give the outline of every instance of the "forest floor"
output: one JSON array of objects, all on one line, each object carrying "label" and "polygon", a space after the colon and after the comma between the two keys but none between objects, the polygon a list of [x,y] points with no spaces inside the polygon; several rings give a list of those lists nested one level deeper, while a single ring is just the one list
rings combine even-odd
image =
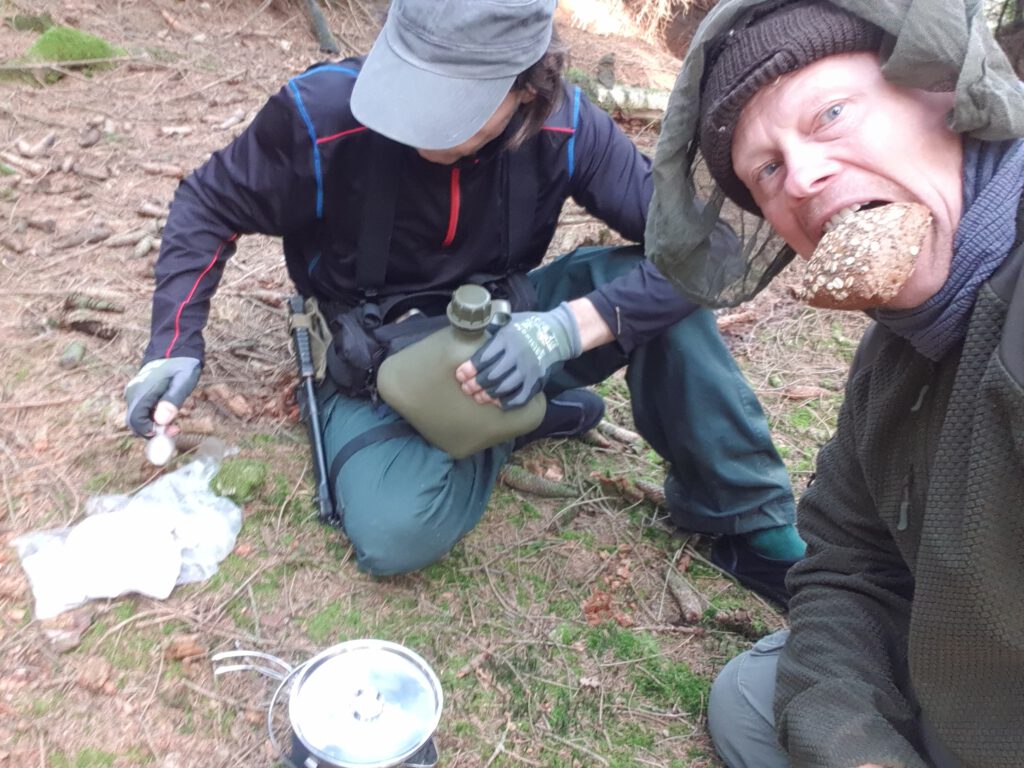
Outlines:
[{"label": "forest floor", "polygon": [[[244,521],[236,545],[212,579],[176,588],[166,601],[133,595],[98,601],[40,622],[13,540],[24,533],[76,524],[90,499],[107,494],[130,494],[190,461],[189,453],[157,471],[123,425],[123,388],[136,370],[146,341],[160,228],[179,179],[240,132],[270,94],[321,57],[300,0],[182,2],[178,0],[0,0],[0,56],[9,63],[32,45],[37,33],[15,29],[14,16],[49,13],[55,22],[96,34],[122,50],[112,67],[91,72],[68,66],[57,83],[0,80],[0,766],[212,768],[275,763],[265,721],[271,683],[252,673],[213,677],[209,655],[230,648],[262,651],[298,664],[335,643],[366,636],[401,643],[425,657],[439,676],[446,700],[435,738],[443,766],[718,766],[703,724],[709,682],[728,659],[786,621],[775,609],[731,582],[706,561],[707,541],[671,526],[656,492],[666,473],[661,457],[625,432],[534,444],[513,457],[520,470],[570,488],[570,498],[548,498],[501,484],[482,523],[439,563],[413,575],[378,580],[357,572],[347,540],[317,523],[310,497],[310,464],[305,434],[290,395],[295,380],[282,303],[290,288],[277,241],[247,236],[226,268],[207,331],[207,368],[181,419],[187,433],[221,437],[259,478],[240,498]],[[858,317],[811,310],[789,299],[782,284],[717,319],[723,335],[762,402],[798,495],[806,485],[818,447],[831,435],[849,361],[864,322]],[[652,42],[580,29],[560,20],[576,69],[592,74],[605,54],[615,53],[615,77],[628,85],[669,90],[681,63]],[[379,7],[369,0],[333,0],[323,12],[345,55],[367,50],[379,24]],[[580,210],[567,206],[552,254],[610,237]],[[617,375],[598,388],[608,403],[608,421],[627,430],[632,426],[625,379]],[[624,126],[644,151],[654,152],[658,123],[621,115]],[[278,711],[275,733],[284,738],[286,717]]]}]

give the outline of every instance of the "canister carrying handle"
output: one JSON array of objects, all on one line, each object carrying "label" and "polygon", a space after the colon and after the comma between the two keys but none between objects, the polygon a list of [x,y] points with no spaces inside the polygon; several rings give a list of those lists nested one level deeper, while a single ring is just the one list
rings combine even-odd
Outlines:
[{"label": "canister carrying handle", "polygon": [[237,650],[217,653],[211,656],[211,662],[218,662],[229,659],[244,658],[256,658],[279,665],[283,671],[258,664],[233,664],[214,666],[214,676],[225,673],[239,671],[255,671],[279,681],[267,707],[267,727],[268,735],[274,751],[287,768],[299,768],[282,749],[274,733],[273,714],[278,699],[281,693],[295,675],[304,665],[293,667],[277,657],[270,654],[254,651]]},{"label": "canister carrying handle", "polygon": [[491,303],[492,313],[489,325],[493,327],[502,327],[510,323],[512,310],[511,303],[505,299],[494,299]]},{"label": "canister carrying handle", "polygon": [[278,665],[282,670],[275,669],[258,664],[235,664],[215,666],[213,672],[215,676],[225,673],[239,671],[256,671],[279,681],[285,680],[297,670],[276,656],[256,651],[236,650],[217,653],[211,656],[211,662],[216,663],[227,659],[256,658]]}]

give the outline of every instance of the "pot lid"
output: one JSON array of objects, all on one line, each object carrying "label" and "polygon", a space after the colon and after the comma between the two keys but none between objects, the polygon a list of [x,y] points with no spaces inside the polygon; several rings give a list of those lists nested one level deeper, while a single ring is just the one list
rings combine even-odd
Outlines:
[{"label": "pot lid", "polygon": [[418,750],[433,734],[440,719],[443,697],[439,681],[432,669],[420,656],[398,644],[380,640],[365,639],[349,641],[329,648],[308,661],[300,673],[290,696],[289,713],[294,733],[314,755],[342,768],[382,768],[399,765]]}]

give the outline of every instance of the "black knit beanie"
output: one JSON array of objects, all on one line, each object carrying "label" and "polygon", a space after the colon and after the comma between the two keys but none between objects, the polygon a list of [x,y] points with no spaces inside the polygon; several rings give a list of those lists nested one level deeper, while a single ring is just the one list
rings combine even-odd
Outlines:
[{"label": "black knit beanie", "polygon": [[823,0],[796,0],[760,4],[740,19],[730,30],[713,41],[706,56],[705,72],[701,88],[700,148],[714,179],[729,198],[747,210],[760,215],[759,210],[745,185],[736,176],[732,167],[731,148],[736,124],[744,107],[760,88],[781,76],[830,55],[880,49],[883,34],[880,28]]}]

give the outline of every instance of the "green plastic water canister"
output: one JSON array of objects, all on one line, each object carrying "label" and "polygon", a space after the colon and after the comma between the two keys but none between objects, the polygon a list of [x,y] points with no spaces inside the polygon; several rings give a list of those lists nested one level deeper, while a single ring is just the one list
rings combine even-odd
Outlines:
[{"label": "green plastic water canister", "polygon": [[455,370],[470,358],[487,339],[486,330],[495,312],[489,292],[480,285],[466,284],[456,290],[447,309],[449,325],[388,357],[380,367],[377,379],[378,391],[383,400],[404,418],[430,443],[459,459],[529,432],[539,425],[545,413],[546,401],[543,393],[538,393],[521,408],[504,410],[490,404],[482,405],[463,393],[455,376]]}]

